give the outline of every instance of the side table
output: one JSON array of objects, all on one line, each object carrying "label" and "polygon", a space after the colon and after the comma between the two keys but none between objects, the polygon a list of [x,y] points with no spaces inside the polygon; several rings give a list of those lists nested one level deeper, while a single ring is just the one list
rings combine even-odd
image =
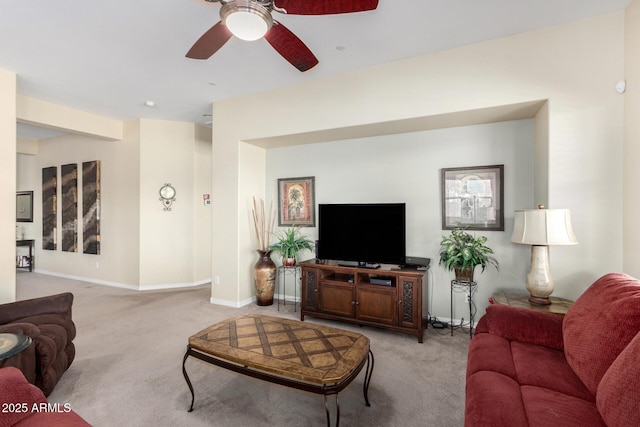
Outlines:
[{"label": "side table", "polygon": [[[296,265],[290,267],[281,265],[277,268],[278,276],[278,294],[280,294],[280,284],[282,281],[283,292],[282,297],[283,303],[286,307],[286,288],[287,276],[291,277],[292,275],[294,282],[294,312],[296,312],[297,298],[297,281],[300,276],[301,279],[301,275],[299,272],[300,267]],[[280,295],[278,295],[277,302],[278,310],[279,312],[280,299]]]},{"label": "side table", "polygon": [[451,312],[451,321],[450,325],[451,329],[451,336],[453,336],[454,327],[453,322],[453,293],[464,293],[468,296],[469,312],[470,317],[469,328],[469,333],[471,338],[473,335],[473,329],[475,313],[473,300],[473,297],[477,291],[477,282],[471,281],[451,280],[451,307],[450,305]]},{"label": "side table", "polygon": [[4,333],[0,333],[0,368],[4,366],[4,360],[20,353],[30,345],[32,341],[31,337],[22,334]]},{"label": "side table", "polygon": [[35,255],[34,257],[35,249],[34,251],[35,244],[35,240],[31,239],[22,239],[20,240],[16,240],[16,247],[24,247],[24,246],[28,247],[29,254],[28,259],[28,265],[21,265],[17,263],[16,268],[28,268],[29,272],[32,272],[35,267]]},{"label": "side table", "polygon": [[505,291],[507,290],[495,292],[489,299],[489,304],[498,304],[527,309],[535,311],[555,313],[565,315],[573,303],[573,301],[558,297],[550,297],[552,303],[549,305],[539,305],[530,303],[528,299],[530,294],[516,291]]}]

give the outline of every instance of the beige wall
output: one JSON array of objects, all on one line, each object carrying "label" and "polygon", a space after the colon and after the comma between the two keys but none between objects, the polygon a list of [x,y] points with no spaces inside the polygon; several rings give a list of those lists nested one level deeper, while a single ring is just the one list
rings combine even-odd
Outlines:
[{"label": "beige wall", "polygon": [[[21,177],[40,177],[42,167],[56,166],[60,177],[60,165],[74,163],[78,165],[78,203],[79,215],[78,238],[78,252],[74,253],[41,249],[42,236],[41,180],[37,179],[33,185],[34,195],[34,224],[36,244],[36,270],[46,273],[91,280],[100,283],[131,287],[137,287],[139,258],[138,253],[138,243],[139,225],[138,221],[139,201],[139,146],[136,137],[136,126],[129,124],[127,128],[128,139],[116,142],[100,141],[90,137],[78,135],[68,135],[41,141],[34,168],[27,172],[21,171]],[[82,254],[82,162],[99,160],[101,164],[100,213],[101,251],[99,255]],[[58,219],[58,242],[61,242],[61,219],[59,214]],[[58,197],[58,212],[61,212],[61,197]],[[61,180],[58,179],[58,195],[61,190]]]},{"label": "beige wall", "polygon": [[[225,286],[211,289],[220,298],[238,302],[236,288],[243,288],[238,271],[247,270],[255,259],[244,252],[215,244],[219,239],[230,240],[236,223],[240,228],[240,235],[247,234],[246,212],[238,208],[246,203],[238,199],[242,158],[238,142],[254,139],[335,130],[357,126],[364,127],[390,121],[438,115],[539,100],[548,100],[548,112],[537,119],[546,121],[549,126],[535,125],[541,132],[548,131],[548,147],[535,155],[549,157],[548,179],[536,178],[536,185],[548,184],[548,206],[573,209],[576,233],[582,244],[576,247],[552,249],[552,270],[556,283],[557,294],[575,299],[599,274],[622,269],[622,228],[614,225],[622,222],[622,173],[622,142],[623,98],[613,89],[623,70],[624,15],[620,13],[473,45],[267,92],[215,103],[212,109],[216,122],[213,138],[213,196],[224,209],[215,211],[213,230],[212,268],[225,277]],[[240,126],[235,117],[251,117]],[[542,198],[547,191],[536,188],[535,195]],[[538,202],[531,199],[530,207],[534,207]]]},{"label": "beige wall", "polygon": [[16,73],[0,69],[0,180],[3,184],[0,188],[0,196],[4,202],[0,211],[0,256],[0,303],[11,302],[16,299],[15,285],[16,281],[15,258],[15,247],[16,229],[14,228],[16,211],[16,125]]},{"label": "beige wall", "polygon": [[30,97],[19,95],[17,97],[17,119],[22,123],[33,124],[50,129],[66,131],[72,130],[76,134],[83,135],[106,140],[121,140],[123,136],[123,125],[122,121],[105,117]]},{"label": "beige wall", "polygon": [[[101,252],[98,256],[82,254],[82,226],[78,229],[79,253],[41,250],[41,245],[36,245],[37,271],[109,285],[141,290],[209,283],[211,271],[210,208],[203,205],[201,193],[211,193],[211,130],[190,123],[149,120],[133,120],[123,124],[124,139],[120,141],[106,141],[83,135],[71,134],[37,142],[34,155],[18,154],[18,189],[34,190],[34,223],[25,225],[26,235],[40,243],[42,234],[41,183],[41,167],[59,166],[75,162],[80,169],[82,161],[101,160]],[[163,211],[158,191],[165,182],[173,184],[177,191],[176,201],[172,211]],[[78,179],[79,190],[82,184],[80,172]],[[81,216],[81,190],[79,206]]]},{"label": "beige wall", "polygon": [[[191,123],[150,120],[141,120],[140,138],[141,142],[140,165],[140,233],[139,237],[140,249],[140,287],[145,288],[166,285],[191,285],[193,280],[193,264],[194,260],[193,229],[194,209],[196,201],[194,191],[194,175],[195,125]],[[176,199],[170,211],[165,211],[162,203],[159,199],[159,189],[166,183],[170,183],[176,190]]]},{"label": "beige wall", "polygon": [[624,234],[624,271],[636,277],[640,277],[640,223],[637,219],[640,211],[640,198],[638,194],[637,185],[640,180],[640,169],[638,165],[640,158],[640,107],[640,49],[640,0],[634,0],[627,9],[625,15],[625,67],[624,74],[627,84],[624,109],[624,138],[625,142],[624,153],[624,221],[623,226]]},{"label": "beige wall", "polygon": [[[259,207],[261,198],[265,204],[265,212],[269,212],[269,207],[274,206],[274,212],[277,201],[275,197],[264,197],[265,181],[265,150],[261,148],[245,143],[239,143],[239,158],[240,156],[238,207],[241,217],[239,221],[241,225],[238,230],[238,239],[239,251],[247,258],[257,261],[258,257],[256,252],[257,246],[257,237],[255,233],[251,212],[253,205],[253,197],[256,196],[256,201]],[[239,270],[238,291],[238,305],[243,305],[249,302],[255,295],[252,264],[248,267],[242,265]]]},{"label": "beige wall", "polygon": [[212,177],[211,164],[212,159],[211,136],[211,128],[195,125],[195,145],[193,154],[194,160],[193,178],[194,194],[194,218],[192,222],[193,244],[193,280],[198,283],[211,280],[211,216],[212,206],[204,204],[203,194],[211,195],[211,181]]},{"label": "beige wall", "polygon": [[[478,287],[475,301],[486,301],[491,294],[509,282],[515,283],[528,273],[530,248],[524,245],[514,245],[510,240],[513,227],[513,210],[532,203],[534,183],[534,145],[535,136],[534,119],[528,119],[440,129],[294,146],[267,150],[266,188],[267,196],[277,198],[277,178],[314,175],[316,184],[315,195],[316,203],[390,203],[401,202],[406,204],[406,251],[408,255],[431,258],[433,267],[424,286],[425,310],[443,320],[469,318],[468,305],[462,293],[454,294],[452,315],[449,284],[454,274],[437,266],[440,239],[445,232],[441,228],[441,168],[446,167],[474,166],[498,164],[504,165],[504,205],[505,231],[486,231],[473,233],[486,236],[501,266],[500,271],[490,268],[483,273],[477,272]],[[286,293],[290,299],[300,295],[300,288],[294,289],[293,280],[287,280]],[[300,230],[312,240],[318,239],[318,227],[305,227]],[[308,252],[301,255],[307,259],[314,255]],[[277,256],[273,256],[275,263],[281,263]],[[279,291],[285,291],[282,282]],[[314,159],[310,163],[303,159]]]}]

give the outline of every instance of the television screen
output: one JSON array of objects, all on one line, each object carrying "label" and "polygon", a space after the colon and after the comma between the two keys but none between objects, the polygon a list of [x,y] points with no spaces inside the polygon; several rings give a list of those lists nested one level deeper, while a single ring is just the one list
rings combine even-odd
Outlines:
[{"label": "television screen", "polygon": [[319,229],[318,258],[323,260],[354,261],[361,265],[379,263],[403,265],[405,261],[406,242],[405,221],[405,203],[385,203],[383,204],[320,204],[318,214]]}]

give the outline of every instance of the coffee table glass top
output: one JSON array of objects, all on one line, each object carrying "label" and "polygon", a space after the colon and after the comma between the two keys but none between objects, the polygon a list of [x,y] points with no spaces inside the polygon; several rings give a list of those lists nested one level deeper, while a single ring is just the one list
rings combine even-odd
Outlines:
[{"label": "coffee table glass top", "polygon": [[349,376],[367,357],[369,350],[369,339],[361,334],[340,329],[293,320],[268,316],[251,314],[231,318],[213,325],[189,337],[189,346],[193,349],[219,358],[273,374],[321,385],[326,385],[339,383]]},{"label": "coffee table glass top", "polygon": [[20,334],[4,333],[0,333],[0,361],[11,357],[21,352],[31,344],[32,339],[28,336]]}]

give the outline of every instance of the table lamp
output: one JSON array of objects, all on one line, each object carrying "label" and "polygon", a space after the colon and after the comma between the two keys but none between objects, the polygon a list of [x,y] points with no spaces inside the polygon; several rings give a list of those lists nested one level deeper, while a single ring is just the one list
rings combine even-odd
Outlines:
[{"label": "table lamp", "polygon": [[540,204],[537,209],[519,210],[514,211],[514,228],[511,241],[515,243],[531,245],[531,264],[527,279],[526,287],[530,294],[529,301],[534,304],[543,305],[551,305],[550,297],[554,289],[554,284],[550,273],[549,264],[548,245],[577,245],[578,241],[573,231],[571,220],[571,213],[569,209],[546,209]]}]

